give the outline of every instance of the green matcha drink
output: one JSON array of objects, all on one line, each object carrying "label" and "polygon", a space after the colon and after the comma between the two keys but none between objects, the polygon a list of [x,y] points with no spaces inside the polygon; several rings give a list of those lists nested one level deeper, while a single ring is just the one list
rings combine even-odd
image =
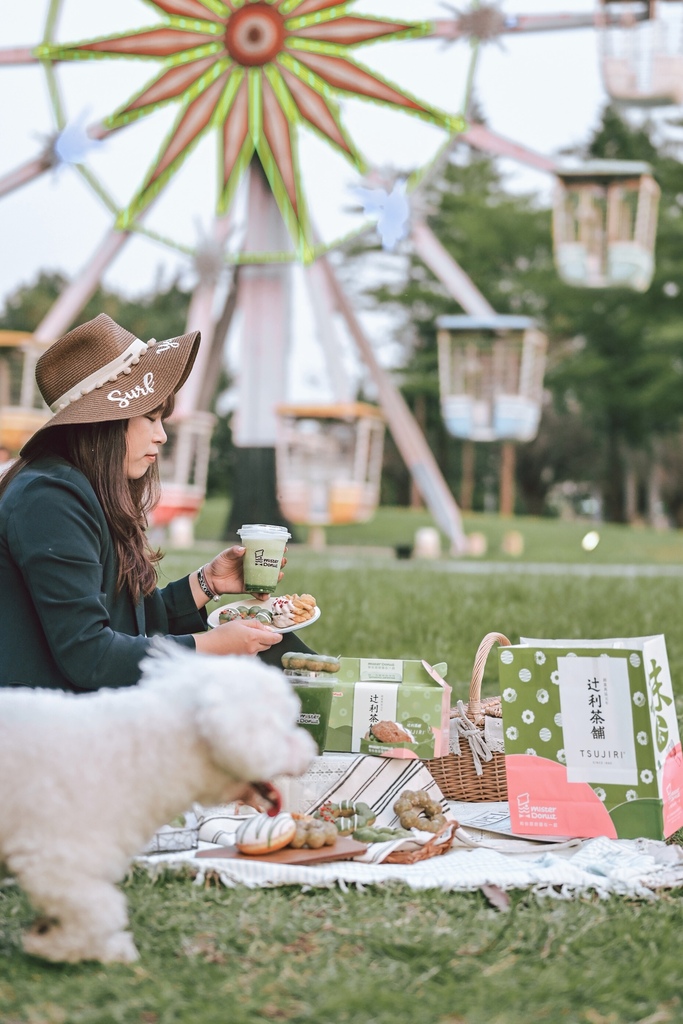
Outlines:
[{"label": "green matcha drink", "polygon": [[243,526],[237,531],[246,550],[243,564],[245,592],[256,593],[273,593],[276,588],[285,547],[291,534],[283,527],[261,524],[251,524]]}]

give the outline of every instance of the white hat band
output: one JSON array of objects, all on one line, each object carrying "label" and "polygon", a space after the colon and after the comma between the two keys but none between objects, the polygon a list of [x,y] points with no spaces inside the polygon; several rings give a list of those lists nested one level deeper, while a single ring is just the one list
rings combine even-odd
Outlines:
[{"label": "white hat band", "polygon": [[127,348],[124,352],[100,368],[94,373],[85,378],[50,405],[52,412],[56,414],[85,395],[111,381],[115,381],[121,373],[130,373],[130,367],[138,363],[141,356],[147,352],[148,347],[157,344],[154,338],[148,344],[136,338]]}]

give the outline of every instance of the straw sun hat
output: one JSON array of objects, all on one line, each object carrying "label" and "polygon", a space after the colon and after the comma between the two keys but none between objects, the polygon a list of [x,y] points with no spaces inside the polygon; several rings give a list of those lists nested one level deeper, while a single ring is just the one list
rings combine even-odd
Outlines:
[{"label": "straw sun hat", "polygon": [[36,381],[45,402],[55,415],[29,439],[22,453],[39,434],[52,427],[64,424],[89,423],[126,419],[145,414],[157,408],[184,383],[192,368],[200,342],[200,331],[195,331],[168,340],[143,342],[105,314],[101,315],[75,328],[53,343],[37,360]]}]

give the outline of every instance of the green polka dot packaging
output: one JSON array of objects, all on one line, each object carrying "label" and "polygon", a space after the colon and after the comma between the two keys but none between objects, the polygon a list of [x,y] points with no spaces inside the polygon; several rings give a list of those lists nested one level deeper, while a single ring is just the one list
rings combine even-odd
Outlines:
[{"label": "green polka dot packaging", "polygon": [[356,752],[362,754],[410,759],[427,759],[448,754],[450,702],[451,687],[444,681],[448,665],[440,663],[433,666],[426,661],[383,659],[362,659],[341,657],[339,673],[334,677],[332,702],[324,750],[332,752]]},{"label": "green polka dot packaging", "polygon": [[650,637],[575,641],[522,638],[519,645],[498,648],[510,817],[514,833],[528,836],[646,838],[664,839],[683,826],[683,759],[664,635]]}]

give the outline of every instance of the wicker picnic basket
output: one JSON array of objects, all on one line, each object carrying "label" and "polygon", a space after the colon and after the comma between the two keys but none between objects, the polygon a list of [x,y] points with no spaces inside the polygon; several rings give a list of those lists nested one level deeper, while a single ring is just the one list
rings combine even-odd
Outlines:
[{"label": "wicker picnic basket", "polygon": [[451,711],[451,746],[455,741],[456,750],[443,757],[430,759],[424,762],[444,795],[447,799],[468,802],[490,802],[507,800],[507,785],[504,753],[490,750],[484,739],[485,716],[502,717],[500,697],[481,698],[481,686],[488,655],[495,646],[510,646],[510,641],[502,633],[492,632],[487,634],[479,645],[474,662],[467,706],[461,700]]}]

